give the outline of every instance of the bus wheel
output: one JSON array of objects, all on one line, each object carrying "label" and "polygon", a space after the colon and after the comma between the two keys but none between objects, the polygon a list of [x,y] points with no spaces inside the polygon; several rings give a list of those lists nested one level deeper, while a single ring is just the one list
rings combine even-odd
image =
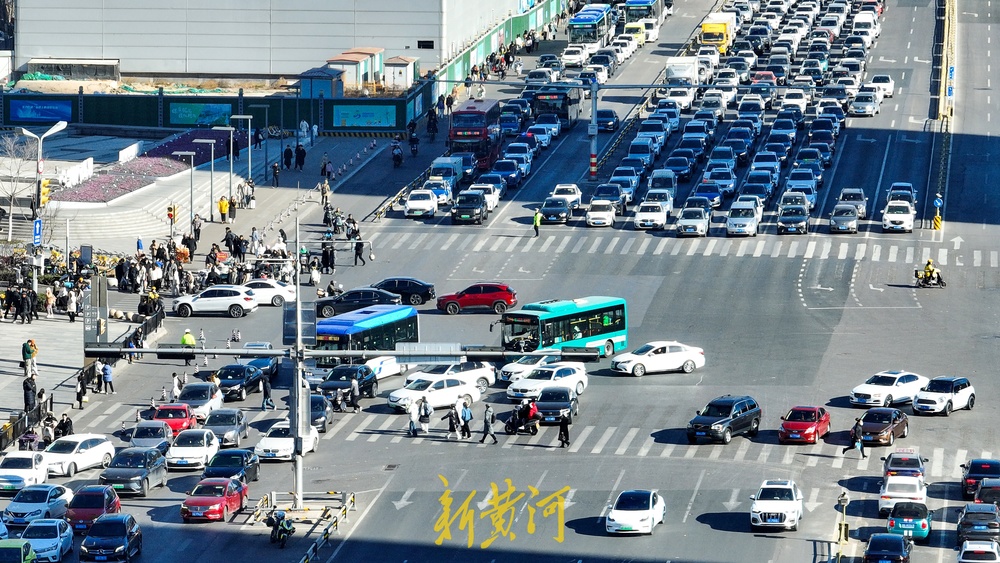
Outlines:
[{"label": "bus wheel", "polygon": [[603,357],[611,357],[614,351],[614,346],[612,340],[607,340],[603,347]]}]

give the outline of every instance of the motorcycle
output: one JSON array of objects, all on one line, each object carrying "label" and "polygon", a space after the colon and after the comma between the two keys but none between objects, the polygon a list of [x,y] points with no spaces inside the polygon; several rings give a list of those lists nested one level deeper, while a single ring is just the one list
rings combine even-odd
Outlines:
[{"label": "motorcycle", "polygon": [[280,547],[284,548],[288,539],[295,531],[294,527],[286,517],[284,511],[277,511],[274,516],[268,516],[266,521],[267,525],[271,527],[270,539],[270,543],[279,543]]},{"label": "motorcycle", "polygon": [[524,420],[521,415],[520,408],[515,408],[506,421],[504,427],[506,434],[511,435],[517,434],[523,432],[527,432],[533,436],[538,433],[540,416],[528,420]]},{"label": "motorcycle", "polygon": [[931,273],[921,269],[914,269],[915,286],[919,288],[945,288],[947,284],[943,279],[939,272]]},{"label": "motorcycle", "polygon": [[415,157],[418,153],[419,144],[419,140],[416,136],[412,136],[409,140],[409,144],[411,155]]},{"label": "motorcycle", "polygon": [[403,153],[399,146],[395,146],[392,150],[392,159],[394,167],[398,168],[402,165],[403,161]]},{"label": "motorcycle", "polygon": [[328,285],[326,289],[320,288],[317,289],[317,298],[334,297],[340,295],[344,292],[343,285],[331,281]]}]

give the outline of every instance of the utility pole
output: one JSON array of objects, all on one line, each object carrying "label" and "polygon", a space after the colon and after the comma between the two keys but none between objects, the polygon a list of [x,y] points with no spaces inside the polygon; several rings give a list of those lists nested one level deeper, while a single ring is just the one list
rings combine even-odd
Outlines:
[{"label": "utility pole", "polygon": [[[296,342],[294,352],[294,372],[290,397],[293,401],[290,406],[294,409],[293,428],[295,433],[294,484],[293,509],[301,509],[303,505],[303,497],[304,491],[303,480],[304,440],[309,435],[310,417],[308,396],[303,401],[302,377],[304,354],[302,327],[301,300],[301,291],[296,291],[295,300]],[[301,268],[299,252],[300,240],[299,218],[295,220],[295,247],[294,251],[295,269],[295,288],[300,287]]]}]

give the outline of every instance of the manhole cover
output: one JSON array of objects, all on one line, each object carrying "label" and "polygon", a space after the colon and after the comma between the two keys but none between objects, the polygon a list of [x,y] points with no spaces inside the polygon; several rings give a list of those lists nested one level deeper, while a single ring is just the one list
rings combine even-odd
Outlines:
[{"label": "manhole cover", "polygon": [[384,471],[392,471],[396,470],[399,466],[398,464],[389,464],[384,467]]}]

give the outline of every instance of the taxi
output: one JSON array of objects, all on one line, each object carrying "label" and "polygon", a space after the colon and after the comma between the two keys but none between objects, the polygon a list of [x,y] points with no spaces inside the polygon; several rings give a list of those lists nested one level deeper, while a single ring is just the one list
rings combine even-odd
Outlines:
[{"label": "taxi", "polygon": [[893,507],[887,520],[886,531],[892,534],[902,535],[917,541],[926,541],[931,533],[933,516],[933,511],[928,510],[925,504],[914,502],[898,502]]},{"label": "taxi", "polygon": [[896,450],[888,456],[880,458],[883,462],[883,474],[885,477],[892,476],[900,476],[923,477],[926,475],[925,463],[929,460],[919,456],[915,449],[909,448]]}]

